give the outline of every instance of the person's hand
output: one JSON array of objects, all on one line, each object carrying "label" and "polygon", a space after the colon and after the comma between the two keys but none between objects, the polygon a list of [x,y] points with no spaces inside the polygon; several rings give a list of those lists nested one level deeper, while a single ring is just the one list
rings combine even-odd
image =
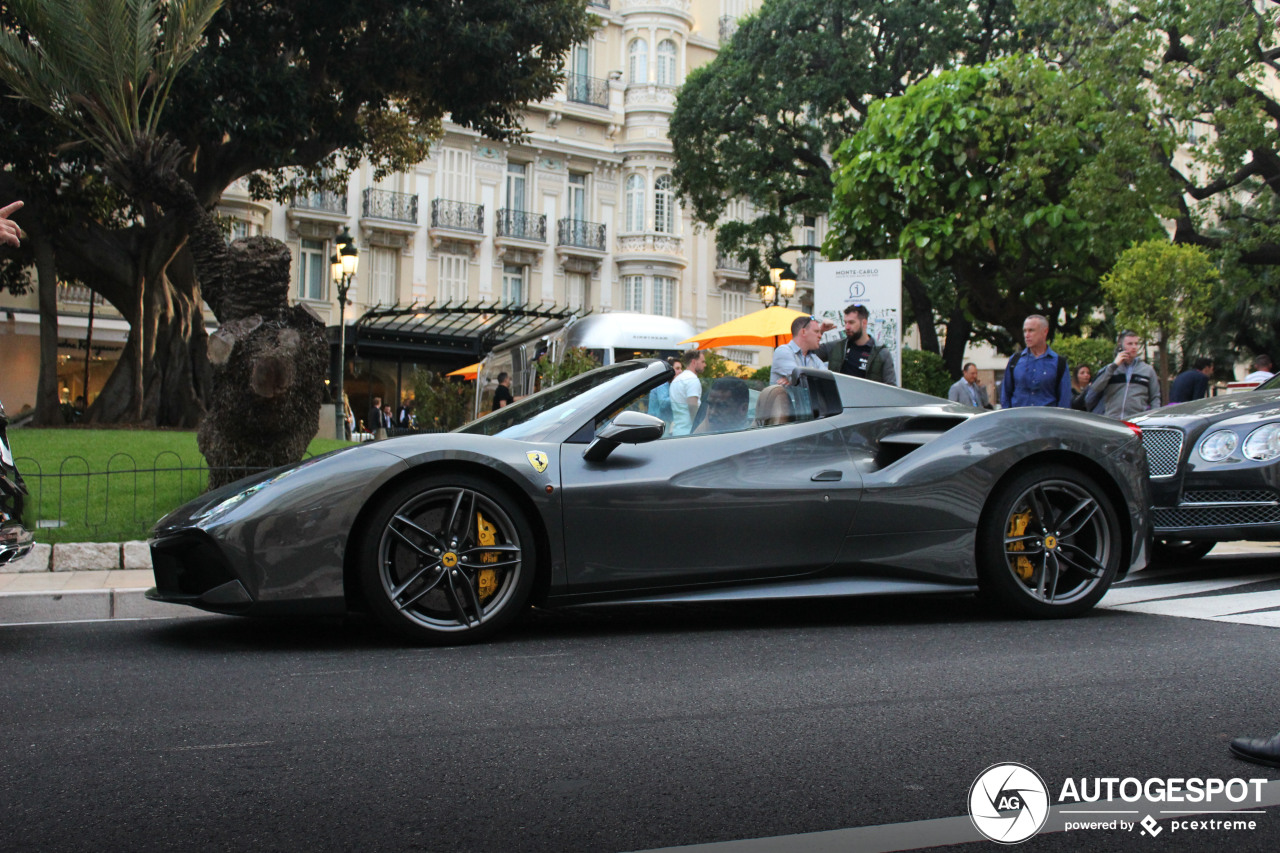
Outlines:
[{"label": "person's hand", "polygon": [[8,243],[16,247],[20,245],[21,229],[9,217],[24,206],[23,201],[16,201],[0,209],[0,244]]},{"label": "person's hand", "polygon": [[1124,366],[1130,363],[1131,359],[1126,351],[1122,351],[1117,354],[1115,361],[1116,366]]},{"label": "person's hand", "polygon": [[776,384],[781,386],[785,386],[789,384],[789,382],[786,377],[781,377],[777,380]]},{"label": "person's hand", "polygon": [[820,332],[824,333],[831,330],[836,329],[836,324],[833,320],[829,319],[825,319],[822,323]]}]

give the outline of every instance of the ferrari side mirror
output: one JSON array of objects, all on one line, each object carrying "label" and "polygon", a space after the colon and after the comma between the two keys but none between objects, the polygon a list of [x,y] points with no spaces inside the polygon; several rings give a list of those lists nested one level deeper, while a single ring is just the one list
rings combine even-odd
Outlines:
[{"label": "ferrari side mirror", "polygon": [[634,411],[624,411],[617,415],[610,424],[600,431],[584,453],[584,460],[591,462],[603,462],[620,443],[635,444],[644,443],[661,438],[667,426],[663,420],[651,415]]}]

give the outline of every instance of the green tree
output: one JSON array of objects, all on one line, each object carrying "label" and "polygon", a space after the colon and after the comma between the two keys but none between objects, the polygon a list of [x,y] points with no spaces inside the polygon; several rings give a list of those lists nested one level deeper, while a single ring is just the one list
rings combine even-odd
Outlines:
[{"label": "green tree", "polygon": [[[369,160],[378,175],[403,170],[423,160],[445,117],[497,140],[518,136],[523,106],[555,92],[568,48],[588,37],[593,26],[581,0],[469,0],[465,5],[443,0],[376,0],[355,4],[347,0],[227,0],[205,28],[205,36],[182,74],[174,79],[154,130],[183,153],[177,168],[203,206],[212,206],[233,181],[247,177],[255,194],[283,198],[294,192],[342,184],[353,167]],[[209,390],[199,285],[184,247],[188,234],[183,218],[167,212],[142,194],[132,197],[124,228],[84,207],[74,221],[47,234],[61,276],[87,282],[131,321],[127,348],[91,413],[93,419],[193,426],[202,415]],[[30,0],[41,14],[73,33],[85,9],[113,8],[93,20],[127,20],[126,12],[142,0],[86,0],[45,3]],[[20,25],[8,3],[0,3],[0,21],[12,43],[27,44],[32,31]],[[0,85],[0,127],[7,127],[13,103],[8,85]],[[146,171],[111,172],[119,187]],[[7,149],[0,152],[0,174],[15,165]],[[156,0],[166,18],[177,5]],[[70,50],[99,51],[91,44],[72,44]],[[33,243],[44,225],[33,220]]]},{"label": "green tree", "polygon": [[1110,119],[1130,114],[1151,115],[1153,128],[1144,150],[1162,167],[1178,193],[1175,241],[1221,250],[1249,265],[1280,265],[1280,98],[1274,85],[1276,56],[1280,46],[1280,4],[1273,0],[1198,0],[1180,3],[1163,0],[1019,0],[1026,17],[1045,28],[1058,60],[1107,93],[1113,106]]},{"label": "green tree", "polygon": [[1081,365],[1088,365],[1093,375],[1097,374],[1103,367],[1115,357],[1115,343],[1113,337],[1083,337],[1062,335],[1055,338],[1049,343],[1053,350],[1067,359],[1073,372]]},{"label": "green tree", "polygon": [[413,375],[412,380],[415,396],[415,414],[419,428],[426,431],[445,431],[454,429],[472,420],[476,390],[475,381],[455,380],[430,370],[418,369]]},{"label": "green tree", "polygon": [[[833,194],[828,153],[860,127],[871,101],[903,91],[910,84],[960,60],[982,62],[1013,42],[1012,0],[909,0],[889,4],[856,0],[766,0],[756,14],[741,21],[738,30],[713,61],[691,73],[680,91],[669,129],[677,162],[673,172],[678,192],[699,223],[716,227],[719,251],[749,260],[753,274],[762,274],[769,254],[795,249],[817,251],[817,246],[792,245],[791,230],[798,217],[825,214]],[[750,202],[751,210],[744,218],[726,218],[727,205],[736,199]]]},{"label": "green tree", "polygon": [[[902,257],[905,271],[943,287],[933,291],[949,305],[943,354],[948,370],[957,376],[972,331],[1008,352],[1027,314],[1047,315],[1053,331],[1078,332],[1101,303],[1098,281],[1127,243],[1161,233],[1153,207],[1162,185],[1146,170],[1150,161],[1130,144],[1142,123],[1116,129],[1112,137],[1102,133],[1106,100],[1071,74],[1053,71],[1032,57],[1013,56],[983,65],[946,71],[910,87],[903,95],[874,103],[862,128],[837,149],[831,225],[824,248],[828,257]],[[923,329],[934,314],[929,290],[906,283],[915,318]]]},{"label": "green tree", "polygon": [[579,347],[574,347],[566,350],[563,356],[557,363],[548,358],[541,359],[536,366],[541,388],[547,388],[600,366],[600,362],[589,350]]},{"label": "green tree", "polygon": [[1159,370],[1164,397],[1168,400],[1169,346],[1190,326],[1198,326],[1209,318],[1216,300],[1216,288],[1221,276],[1206,252],[1197,246],[1171,244],[1166,240],[1150,240],[1133,246],[1123,253],[1112,270],[1103,278],[1102,287],[1107,297],[1116,308],[1118,326],[1131,329],[1149,340],[1153,337],[1159,349]]}]

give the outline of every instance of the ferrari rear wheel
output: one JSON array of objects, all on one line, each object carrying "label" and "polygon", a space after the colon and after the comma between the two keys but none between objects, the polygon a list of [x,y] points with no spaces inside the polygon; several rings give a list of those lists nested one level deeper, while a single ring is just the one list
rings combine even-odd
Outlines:
[{"label": "ferrari rear wheel", "polygon": [[1157,565],[1182,565],[1196,562],[1209,553],[1217,543],[1216,541],[1160,539],[1156,539],[1153,544],[1152,555],[1152,562]]},{"label": "ferrari rear wheel", "polygon": [[387,628],[413,641],[440,644],[472,642],[487,637],[511,622],[523,609],[533,584],[536,560],[532,531],[515,503],[499,488],[482,479],[464,475],[443,475],[408,483],[389,495],[375,514],[361,549],[361,577],[366,599],[376,618]]},{"label": "ferrari rear wheel", "polygon": [[1121,555],[1120,526],[1110,501],[1091,478],[1063,465],[1033,469],[1020,474],[994,494],[979,531],[978,554],[979,585],[984,594],[1005,607],[1023,615],[1045,618],[1074,616],[1089,610],[1103,597],[1118,573]]}]

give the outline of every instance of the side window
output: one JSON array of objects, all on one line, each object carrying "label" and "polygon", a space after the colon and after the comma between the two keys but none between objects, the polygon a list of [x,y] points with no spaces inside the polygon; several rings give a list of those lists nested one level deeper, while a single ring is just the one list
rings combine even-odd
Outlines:
[{"label": "side window", "polygon": [[[594,428],[598,432],[622,411],[638,411],[662,418],[669,426],[662,439],[726,433],[769,428],[814,420],[808,389],[773,385],[755,380],[745,380],[732,377],[721,377],[711,380],[698,378],[700,402],[696,412],[683,421],[679,405],[672,406],[671,383],[665,383],[638,393],[596,419]],[[685,389],[692,380],[683,380]]]}]

